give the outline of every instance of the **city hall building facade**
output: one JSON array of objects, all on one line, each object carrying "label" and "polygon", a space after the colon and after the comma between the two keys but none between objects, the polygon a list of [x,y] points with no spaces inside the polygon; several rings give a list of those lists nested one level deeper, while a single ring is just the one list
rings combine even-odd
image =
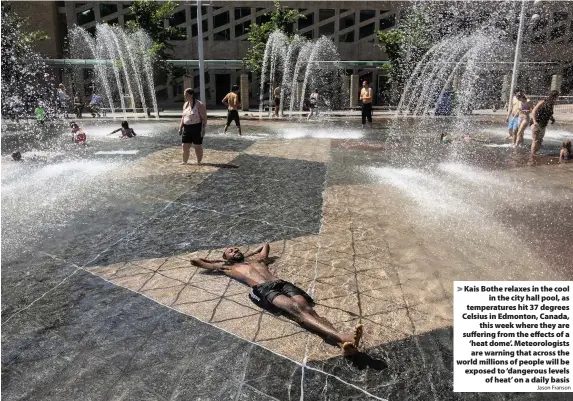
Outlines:
[{"label": "city hall building facade", "polygon": [[[379,67],[389,58],[378,46],[376,31],[395,28],[400,22],[401,12],[409,2],[395,1],[282,1],[280,5],[299,10],[306,18],[294,22],[292,29],[310,40],[325,35],[331,38],[337,47],[347,73],[356,75],[373,83],[376,104],[381,105],[388,101],[378,89],[386,85],[387,77]],[[201,20],[205,60],[236,60],[221,66],[207,65],[205,79],[207,105],[218,105],[233,83],[238,85],[240,74],[249,73],[250,105],[257,105],[260,83],[258,75],[245,70],[241,62],[249,49],[248,28],[252,24],[265,22],[275,5],[272,1],[203,1]],[[520,82],[528,93],[543,94],[551,85],[551,77],[556,74],[563,77],[562,87],[565,95],[573,89],[573,19],[573,7],[565,1],[544,2],[540,22],[532,29],[526,30],[522,54],[531,63],[523,67]],[[97,23],[105,23],[123,26],[132,18],[129,2],[90,2],[60,1],[56,2],[14,2],[13,7],[16,12],[29,18],[31,25],[46,32],[52,39],[38,44],[38,50],[48,58],[60,59],[65,57],[65,37],[68,30],[77,25],[93,33]],[[198,16],[196,2],[180,2],[170,19],[164,21],[165,26],[174,26],[177,32],[172,42],[175,47],[171,58],[177,60],[198,60]],[[187,67],[186,76],[172,77],[170,83],[156,87],[159,104],[170,105],[181,101],[185,83],[199,85],[199,69]],[[89,74],[85,74],[86,82],[77,89],[82,93],[89,84]],[[511,71],[511,66],[504,65],[504,72]],[[478,6],[487,7],[487,3],[479,2]],[[527,15],[528,20],[535,11],[531,10]]]}]

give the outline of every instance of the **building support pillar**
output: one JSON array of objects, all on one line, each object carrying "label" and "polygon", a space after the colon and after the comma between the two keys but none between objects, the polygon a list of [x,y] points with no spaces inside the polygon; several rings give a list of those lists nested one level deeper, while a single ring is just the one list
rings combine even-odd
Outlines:
[{"label": "building support pillar", "polygon": [[562,78],[563,78],[561,74],[554,74],[553,76],[552,74],[551,84],[551,88],[552,92],[554,90],[561,92],[560,91],[562,84]]},{"label": "building support pillar", "polygon": [[240,77],[240,85],[241,103],[241,107],[243,111],[248,111],[249,109],[249,79],[248,74],[241,74]]}]

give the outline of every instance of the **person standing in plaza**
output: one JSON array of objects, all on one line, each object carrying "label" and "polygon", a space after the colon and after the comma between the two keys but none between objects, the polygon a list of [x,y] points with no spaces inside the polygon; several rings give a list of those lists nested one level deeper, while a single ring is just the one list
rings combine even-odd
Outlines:
[{"label": "person standing in plaza", "polygon": [[274,100],[274,116],[279,117],[280,97],[280,86],[276,86],[273,92]]},{"label": "person standing in plaza", "polygon": [[508,107],[508,114],[506,118],[506,123],[508,123],[508,134],[509,134],[508,138],[514,139],[516,135],[518,130],[519,110],[519,104],[520,100],[518,99],[522,96],[522,92],[520,89],[516,89]]},{"label": "person standing in plaza", "polygon": [[533,125],[532,126],[532,137],[531,154],[534,155],[540,150],[548,123],[551,121],[552,125],[555,121],[553,115],[555,102],[556,102],[559,96],[559,92],[553,89],[546,98],[538,102],[532,112]]},{"label": "person standing in plaza", "polygon": [[372,88],[369,87],[368,81],[364,80],[363,83],[363,87],[360,93],[360,100],[362,103],[362,126],[364,127],[367,119],[368,120],[370,128],[372,127],[372,102],[373,98],[372,93]]},{"label": "person standing in plaza", "polygon": [[68,111],[69,107],[70,97],[67,93],[66,89],[63,83],[60,83],[58,87],[57,92],[58,106],[60,110],[64,114],[64,118],[68,118]]},{"label": "person standing in plaza", "polygon": [[182,163],[184,166],[188,162],[191,146],[193,145],[197,159],[197,164],[200,165],[203,157],[203,151],[202,144],[207,122],[207,113],[206,106],[201,101],[197,100],[193,89],[187,88],[184,93],[185,101],[182,116],[179,127],[179,134],[182,138]]},{"label": "person standing in plaza", "polygon": [[317,118],[319,113],[318,108],[318,100],[319,94],[317,89],[315,89],[311,94],[309,100],[309,105],[310,111],[309,115],[307,119],[309,120],[313,116],[315,109]]},{"label": "person standing in plaza", "polygon": [[521,146],[523,143],[523,139],[525,130],[530,124],[530,115],[532,111],[533,107],[531,100],[526,97],[521,91],[517,96],[519,101],[518,104],[518,127],[517,131],[514,136],[514,146]]},{"label": "person standing in plaza", "polygon": [[238,110],[240,106],[238,97],[239,91],[239,85],[233,85],[232,90],[223,98],[222,103],[228,107],[228,112],[227,121],[224,132],[226,133],[231,121],[235,121],[236,126],[238,131],[238,134],[241,135],[241,131],[239,115]]}]

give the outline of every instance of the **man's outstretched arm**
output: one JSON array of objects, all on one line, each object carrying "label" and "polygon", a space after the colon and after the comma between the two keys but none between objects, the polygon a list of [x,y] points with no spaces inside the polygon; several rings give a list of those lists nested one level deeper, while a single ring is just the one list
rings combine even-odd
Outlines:
[{"label": "man's outstretched arm", "polygon": [[270,246],[267,242],[265,244],[252,251],[247,252],[244,257],[249,257],[258,254],[260,259],[262,260],[267,259],[270,252]]},{"label": "man's outstretched arm", "polygon": [[191,264],[197,267],[199,267],[208,270],[215,271],[219,271],[224,272],[222,271],[228,270],[228,267],[224,265],[224,264],[220,262],[216,262],[201,258],[194,258],[196,259],[191,259]]}]

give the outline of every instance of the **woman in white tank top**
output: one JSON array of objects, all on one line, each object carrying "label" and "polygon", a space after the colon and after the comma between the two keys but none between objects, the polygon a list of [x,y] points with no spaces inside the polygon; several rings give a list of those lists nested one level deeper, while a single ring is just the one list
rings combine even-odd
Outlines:
[{"label": "woman in white tank top", "polygon": [[181,164],[187,164],[189,157],[191,145],[194,147],[197,159],[197,164],[200,165],[202,160],[203,154],[202,143],[207,122],[207,113],[205,105],[200,101],[195,99],[195,94],[193,89],[187,88],[184,93],[185,99],[182,116],[179,127],[179,134],[182,138],[183,160]]}]

